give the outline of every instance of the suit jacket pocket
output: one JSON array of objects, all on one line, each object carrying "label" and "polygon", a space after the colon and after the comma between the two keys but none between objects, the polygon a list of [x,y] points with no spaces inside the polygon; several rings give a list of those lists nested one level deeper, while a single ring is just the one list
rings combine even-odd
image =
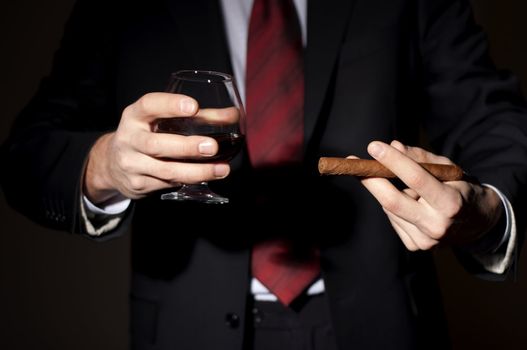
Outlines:
[{"label": "suit jacket pocket", "polygon": [[386,27],[356,34],[351,34],[343,44],[341,51],[341,63],[345,64],[383,52],[387,50],[396,48],[398,43],[398,27],[395,25],[391,25]]},{"label": "suit jacket pocket", "polygon": [[131,307],[130,322],[131,341],[134,349],[142,349],[141,344],[147,344],[152,345],[156,343],[157,326],[157,322],[159,310],[158,302],[141,297],[132,294],[130,298]]}]

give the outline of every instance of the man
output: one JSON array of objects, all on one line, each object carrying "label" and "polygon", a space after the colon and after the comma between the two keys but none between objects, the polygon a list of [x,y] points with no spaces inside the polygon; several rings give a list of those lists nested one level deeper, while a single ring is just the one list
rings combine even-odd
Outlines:
[{"label": "man", "polygon": [[[473,22],[466,0],[414,1],[338,1],[327,4],[301,1],[269,2],[294,9],[302,36],[304,79],[301,159],[259,168],[256,164],[249,133],[248,149],[231,163],[188,164],[170,160],[188,156],[209,157],[217,152],[217,145],[211,138],[153,134],[152,125],[157,118],[195,115],[200,108],[197,102],[184,96],[161,93],[171,72],[191,68],[235,73],[250,107],[254,87],[244,83],[252,62],[245,62],[244,38],[250,37],[254,9],[251,1],[156,1],[77,2],[51,75],[17,121],[3,155],[7,165],[2,178],[7,198],[13,206],[40,223],[103,240],[120,234],[131,225],[133,257],[131,328],[135,348],[224,349],[293,347],[309,338],[315,348],[442,348],[448,346],[431,255],[425,251],[442,242],[453,245],[467,269],[501,279],[513,263],[523,222],[513,214],[521,210],[527,172],[527,113],[515,79],[496,72],[488,58],[484,37]],[[294,300],[283,302],[279,294],[260,281],[253,265],[260,245],[278,238],[304,253],[313,247],[320,271]],[[316,162],[321,155],[373,157],[395,172],[402,182],[394,185],[384,179],[322,178],[316,175]],[[159,201],[159,192],[179,184],[212,180],[216,191],[231,198],[232,204],[221,206]],[[440,183],[415,162],[452,163],[462,166],[472,180]],[[423,127],[437,155],[409,145],[416,145]],[[325,229],[312,235],[314,226]]]}]

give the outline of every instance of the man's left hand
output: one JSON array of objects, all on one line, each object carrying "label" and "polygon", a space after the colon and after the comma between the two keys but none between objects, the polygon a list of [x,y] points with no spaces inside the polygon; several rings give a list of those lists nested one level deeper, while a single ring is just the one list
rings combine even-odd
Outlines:
[{"label": "man's left hand", "polygon": [[462,245],[475,241],[493,228],[498,221],[503,211],[500,198],[494,190],[477,184],[462,181],[440,182],[417,163],[430,163],[453,164],[448,158],[436,155],[417,147],[406,146],[395,140],[389,145],[375,140],[367,146],[369,154],[393,172],[408,188],[401,191],[385,178],[368,178],[360,181],[368,189],[382,206],[393,227],[408,250],[429,250],[440,242],[446,242],[453,245]]}]

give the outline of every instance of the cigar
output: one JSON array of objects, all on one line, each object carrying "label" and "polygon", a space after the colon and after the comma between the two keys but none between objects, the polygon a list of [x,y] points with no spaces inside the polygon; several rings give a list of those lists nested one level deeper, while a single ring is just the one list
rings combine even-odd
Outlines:
[{"label": "cigar", "polygon": [[[381,164],[375,160],[353,159],[326,157],[321,157],[318,164],[318,168],[321,175],[351,175],[366,178],[371,177],[394,178],[397,176]],[[464,174],[462,169],[455,165],[451,165],[428,163],[418,163],[425,169],[440,181],[458,181],[462,179]]]}]

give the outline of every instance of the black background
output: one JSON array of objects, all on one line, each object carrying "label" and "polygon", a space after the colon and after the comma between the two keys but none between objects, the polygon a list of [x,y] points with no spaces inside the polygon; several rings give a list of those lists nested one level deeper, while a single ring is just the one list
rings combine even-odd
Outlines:
[{"label": "black background", "polygon": [[[128,325],[127,297],[129,274],[129,237],[99,244],[74,236],[41,228],[7,207],[4,198],[0,193],[0,349],[126,349]],[[478,280],[464,272],[448,249],[439,249],[436,254],[443,295],[452,339],[456,349],[527,349],[527,260],[521,261],[517,282],[494,283]],[[14,117],[35,91],[39,81],[50,69],[53,54],[59,43],[64,23],[73,4],[73,0],[20,0],[3,3],[0,12],[0,104],[1,108],[0,131],[0,142],[4,141]],[[523,81],[524,91],[527,91],[527,2],[516,0],[474,0],[477,19],[489,34],[493,56],[498,66],[513,70]]]}]

